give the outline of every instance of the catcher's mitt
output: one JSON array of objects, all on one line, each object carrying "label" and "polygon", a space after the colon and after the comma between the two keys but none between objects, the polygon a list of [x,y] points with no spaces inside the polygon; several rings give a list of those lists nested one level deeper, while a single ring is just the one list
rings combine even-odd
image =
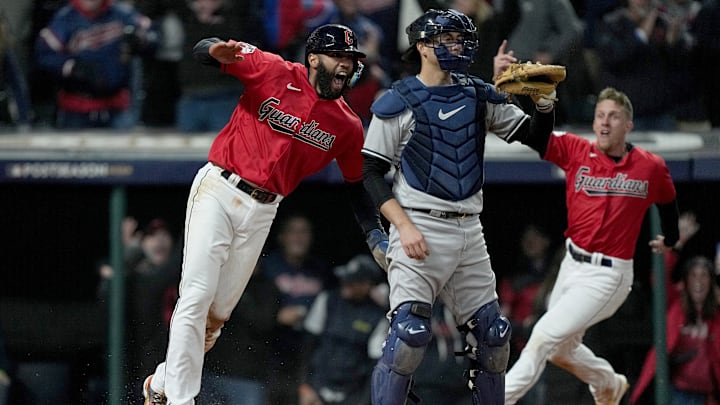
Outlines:
[{"label": "catcher's mitt", "polygon": [[495,79],[495,87],[498,92],[519,95],[526,95],[534,98],[549,95],[556,90],[557,84],[565,79],[566,75],[566,70],[565,66],[557,65],[546,65],[538,63],[526,62],[528,63],[513,63]]}]

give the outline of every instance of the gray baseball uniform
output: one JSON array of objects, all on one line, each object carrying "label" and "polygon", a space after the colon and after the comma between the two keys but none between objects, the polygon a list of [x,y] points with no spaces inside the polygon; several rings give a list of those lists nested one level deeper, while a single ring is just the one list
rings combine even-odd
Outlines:
[{"label": "gray baseball uniform", "polygon": [[[432,304],[438,295],[455,315],[457,324],[465,323],[476,310],[484,304],[496,299],[495,282],[479,216],[483,206],[482,189],[464,199],[453,201],[437,197],[410,186],[402,170],[395,170],[393,176],[393,194],[401,206],[408,208],[407,214],[422,233],[431,252],[430,256],[422,261],[408,258],[400,245],[398,234],[394,226],[390,227],[390,243],[387,256],[390,261],[388,276],[391,287],[390,304],[393,309],[401,303],[408,301],[420,301]],[[406,145],[413,135],[416,121],[412,109],[406,109],[401,114],[384,119],[374,116],[370,124],[362,151],[364,155],[380,159],[389,163],[396,169],[400,167],[401,156]],[[529,118],[520,108],[510,104],[495,104],[487,101],[484,118],[486,130],[509,142],[522,123]],[[435,113],[433,120],[443,123],[456,118],[471,109],[442,103]],[[412,209],[435,210],[442,212],[465,213],[472,215],[450,219],[435,217]]]}]

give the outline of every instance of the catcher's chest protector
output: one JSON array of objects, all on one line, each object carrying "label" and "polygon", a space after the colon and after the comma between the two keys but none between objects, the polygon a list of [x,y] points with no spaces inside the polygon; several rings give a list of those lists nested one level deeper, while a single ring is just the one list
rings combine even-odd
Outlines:
[{"label": "catcher's chest protector", "polygon": [[394,88],[397,93],[412,110],[416,121],[413,134],[404,149],[401,158],[401,169],[409,184],[414,188],[445,200],[456,201],[464,199],[478,192],[483,185],[483,159],[485,136],[484,118],[485,114],[485,103],[477,100],[476,90],[473,85],[456,85],[437,87],[425,87],[414,75],[395,83]]}]

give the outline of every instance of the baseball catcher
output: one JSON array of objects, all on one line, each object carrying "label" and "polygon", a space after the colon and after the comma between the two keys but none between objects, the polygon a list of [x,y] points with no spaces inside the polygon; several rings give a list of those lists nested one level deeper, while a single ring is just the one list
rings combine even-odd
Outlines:
[{"label": "baseball catcher", "polygon": [[528,62],[526,63],[513,63],[497,77],[494,84],[497,91],[503,93],[510,95],[523,95],[530,96],[537,104],[540,99],[545,99],[556,101],[555,92],[557,85],[566,78],[566,70],[565,66],[557,65],[549,65]]}]

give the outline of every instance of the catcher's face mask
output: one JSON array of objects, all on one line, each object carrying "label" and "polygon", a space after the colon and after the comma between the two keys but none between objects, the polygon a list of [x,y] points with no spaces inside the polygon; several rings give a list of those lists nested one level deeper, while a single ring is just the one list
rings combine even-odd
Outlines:
[{"label": "catcher's face mask", "polygon": [[472,63],[477,46],[477,41],[473,39],[467,39],[462,33],[444,32],[426,41],[426,45],[434,49],[435,56],[438,60],[440,67],[443,71],[458,72],[466,72],[470,64]]},{"label": "catcher's face mask", "polygon": [[[454,72],[458,71],[465,72],[472,62],[478,46],[477,35],[477,30],[471,19],[463,14],[453,9],[443,10],[431,9],[408,26],[406,30],[411,47],[418,41],[422,41],[435,50],[435,54],[442,70]],[[452,52],[451,48],[456,45],[462,45],[462,52]]]}]

